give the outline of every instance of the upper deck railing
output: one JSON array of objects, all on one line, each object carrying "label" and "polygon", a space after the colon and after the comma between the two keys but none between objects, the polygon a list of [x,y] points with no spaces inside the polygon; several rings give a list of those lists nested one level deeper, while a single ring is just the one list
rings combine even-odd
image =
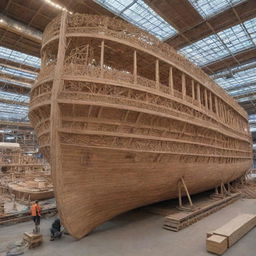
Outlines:
[{"label": "upper deck railing", "polygon": [[[135,47],[137,46],[151,52],[164,60],[173,64],[178,69],[195,78],[198,82],[202,84],[214,93],[221,98],[242,116],[247,119],[247,114],[232,97],[227,94],[224,89],[220,87],[205,73],[199,68],[184,57],[176,52],[170,45],[162,42],[155,37],[148,33],[124,21],[119,19],[95,15],[76,14],[68,16],[68,20],[66,36],[77,34],[95,34],[107,36],[127,41]],[[60,27],[60,15],[48,24],[44,32],[42,46],[44,47],[50,40],[58,38],[58,36]]]}]

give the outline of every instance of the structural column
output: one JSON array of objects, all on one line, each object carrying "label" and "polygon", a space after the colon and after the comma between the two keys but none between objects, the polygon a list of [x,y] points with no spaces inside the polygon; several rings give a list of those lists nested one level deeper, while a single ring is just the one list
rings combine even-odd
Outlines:
[{"label": "structural column", "polygon": [[159,61],[157,58],[156,63],[155,72],[156,84],[156,88],[159,89]]},{"label": "structural column", "polygon": [[208,89],[204,88],[204,92],[205,104],[206,109],[208,110],[208,99],[207,90]]},{"label": "structural column", "polygon": [[105,44],[103,39],[101,42],[101,52],[100,61],[100,65],[101,71],[100,76],[103,77],[104,69],[104,48]]},{"label": "structural column", "polygon": [[55,194],[58,205],[61,203],[58,195],[62,193],[61,189],[62,187],[62,179],[58,178],[60,176],[56,174],[61,171],[62,167],[60,162],[61,156],[60,139],[59,130],[61,127],[60,113],[60,109],[59,105],[57,101],[58,95],[62,89],[64,82],[63,77],[63,66],[65,57],[66,47],[66,38],[67,16],[67,12],[63,10],[62,14],[61,19],[58,49],[57,60],[53,81],[53,84],[51,96],[50,128],[50,145],[51,163],[51,167],[53,180],[55,187],[59,187],[59,193]]},{"label": "structural column", "polygon": [[197,99],[199,103],[199,107],[201,108],[201,101],[200,88],[200,84],[197,83]]},{"label": "structural column", "polygon": [[174,95],[173,86],[173,69],[171,66],[169,69],[169,91],[171,95]]},{"label": "structural column", "polygon": [[192,91],[192,98],[194,102],[195,99],[195,93],[194,88],[195,90],[194,81],[192,78],[192,84],[191,82],[192,89],[191,87]]},{"label": "structural column", "polygon": [[216,115],[219,117],[219,113],[218,100],[218,99],[216,95],[214,96],[215,104]]},{"label": "structural column", "polygon": [[186,78],[184,73],[182,73],[182,98],[185,99],[186,99]]},{"label": "structural column", "polygon": [[134,84],[137,84],[137,52],[135,49],[134,51],[133,66],[133,70],[134,80]]},{"label": "structural column", "polygon": [[209,92],[209,105],[210,111],[213,111],[212,102],[212,94],[213,93]]}]

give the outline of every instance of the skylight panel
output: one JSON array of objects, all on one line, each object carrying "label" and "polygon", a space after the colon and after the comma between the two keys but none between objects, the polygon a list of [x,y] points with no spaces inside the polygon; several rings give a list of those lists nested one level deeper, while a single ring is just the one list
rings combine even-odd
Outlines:
[{"label": "skylight panel", "polygon": [[0,46],[0,58],[5,58],[3,59],[11,60],[17,62],[21,64],[24,64],[35,67],[36,68],[40,68],[40,64],[41,62],[40,58],[23,53]]},{"label": "skylight panel", "polygon": [[96,2],[123,18],[129,22],[150,33],[162,40],[169,38],[176,34],[177,31],[142,0],[93,0]]},{"label": "skylight panel", "polygon": [[12,84],[14,84],[22,87],[31,88],[31,84],[23,82],[20,82],[15,80],[3,79],[5,78],[0,78],[0,82],[2,82],[7,84],[11,83]]},{"label": "skylight panel", "polygon": [[256,45],[256,18],[255,18],[240,24],[236,25],[225,30],[221,31],[216,34],[209,36],[180,49],[179,52],[184,55],[193,62],[201,67],[209,64],[220,59],[253,47]]},{"label": "skylight panel", "polygon": [[228,90],[232,89],[236,87],[241,87],[244,85],[256,82],[256,67],[246,70],[243,70],[232,75],[232,77],[228,78],[222,77],[215,79],[215,82],[225,89]]},{"label": "skylight panel", "polygon": [[29,101],[29,96],[13,93],[8,92],[0,91],[0,98],[4,99],[11,100],[15,101],[28,103]]},{"label": "skylight panel", "polygon": [[189,1],[192,5],[199,13],[202,17],[207,18],[214,16],[217,14],[222,12],[229,8],[238,4],[245,1],[246,0],[189,0]]},{"label": "skylight panel", "polygon": [[223,44],[218,38],[216,35],[210,35],[210,36],[191,44],[191,45],[185,47],[180,50],[179,52],[184,55],[190,60],[196,64],[200,66],[202,66],[206,64],[217,60],[218,59],[228,55],[229,53],[228,51]]},{"label": "skylight panel", "polygon": [[240,23],[237,25],[232,27],[218,33],[217,34],[226,46],[231,51],[229,52],[235,53],[247,48],[253,47],[253,42],[251,41],[249,36]]},{"label": "skylight panel", "polygon": [[251,93],[256,92],[256,85],[252,86],[246,87],[243,87],[237,90],[230,91],[228,92],[231,96],[235,97],[243,95],[246,95]]},{"label": "skylight panel", "polygon": [[237,99],[238,102],[246,102],[254,100],[256,100],[256,95],[253,96],[245,97]]},{"label": "skylight panel", "polygon": [[12,68],[7,67],[0,65],[0,71],[2,71],[4,73],[16,76],[25,78],[30,79],[34,79],[32,80],[36,79],[37,75],[27,72]]},{"label": "skylight panel", "polygon": [[245,22],[244,21],[244,25],[252,39],[255,45],[256,45],[256,18],[249,20]]}]

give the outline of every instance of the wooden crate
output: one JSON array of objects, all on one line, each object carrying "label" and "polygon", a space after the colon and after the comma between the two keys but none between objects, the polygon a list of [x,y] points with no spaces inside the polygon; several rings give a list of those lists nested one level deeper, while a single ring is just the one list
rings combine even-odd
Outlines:
[{"label": "wooden crate", "polygon": [[41,234],[27,233],[26,231],[23,236],[23,241],[26,243],[28,243],[28,248],[34,248],[40,246],[43,241],[42,236]]}]

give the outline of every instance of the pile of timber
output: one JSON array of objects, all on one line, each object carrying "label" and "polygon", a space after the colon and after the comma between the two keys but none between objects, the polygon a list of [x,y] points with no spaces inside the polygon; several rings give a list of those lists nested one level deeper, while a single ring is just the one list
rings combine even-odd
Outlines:
[{"label": "pile of timber", "polygon": [[212,201],[212,202],[202,207],[190,212],[186,211],[182,211],[166,216],[164,222],[163,228],[176,232],[194,223],[207,216],[232,203],[240,197],[240,193],[235,193],[222,199],[216,201]]},{"label": "pile of timber", "polygon": [[27,243],[28,245],[29,250],[30,248],[34,248],[40,246],[43,241],[42,236],[43,235],[39,234],[29,233],[25,232],[23,238],[24,243]]},{"label": "pile of timber", "polygon": [[248,214],[242,214],[233,219],[223,226],[209,233],[207,233],[206,246],[208,252],[214,253],[220,255],[221,255],[229,248],[248,232],[253,228],[255,227],[256,223],[256,215]]}]

